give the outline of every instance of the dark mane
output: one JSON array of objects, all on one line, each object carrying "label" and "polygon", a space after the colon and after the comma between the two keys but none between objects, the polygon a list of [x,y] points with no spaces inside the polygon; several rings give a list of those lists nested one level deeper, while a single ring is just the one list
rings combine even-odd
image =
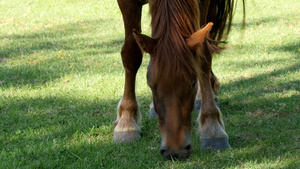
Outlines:
[{"label": "dark mane", "polygon": [[[231,26],[235,7],[233,6],[237,3],[233,0],[211,0],[210,3],[208,11],[209,15],[205,15],[206,19],[202,18],[203,15],[201,11],[201,20],[205,21],[206,22],[212,22],[215,24],[214,25],[211,31],[211,38],[218,41],[223,40],[221,39],[225,40],[230,31]],[[244,28],[245,24],[245,0],[242,0],[243,10],[243,23],[242,28]],[[202,0],[199,4],[200,10],[204,8],[205,5]],[[206,24],[202,22],[201,22],[201,24]]]},{"label": "dark mane", "polygon": [[[185,42],[185,39],[198,30],[202,26],[212,21],[214,25],[210,33],[210,38],[207,38],[205,44],[211,53],[218,52],[222,49],[218,45],[222,39],[226,39],[226,35],[229,33],[233,17],[234,5],[234,0],[213,0],[209,1],[191,0],[149,0],[150,10],[152,18],[151,25],[152,23],[152,37],[158,41],[157,47],[153,52],[159,55],[152,60],[157,63],[156,66],[162,65],[158,68],[163,68],[163,72],[159,72],[159,74],[163,73],[167,75],[174,73],[183,77],[187,78],[196,74],[199,70],[200,63],[198,58],[203,56],[203,51],[198,51],[195,53],[191,54],[192,51],[188,48]],[[245,12],[244,10],[244,22],[245,20]],[[156,75],[159,79],[161,75]],[[243,6],[245,10],[244,1],[243,1]]]},{"label": "dark mane", "polygon": [[200,25],[199,20],[200,15],[199,13],[198,4],[196,0],[189,0],[185,1],[179,0],[153,0],[149,2],[150,8],[150,12],[152,16],[152,37],[157,40],[158,40],[158,44],[154,51],[158,55],[152,60],[157,63],[156,66],[160,66],[163,72],[159,72],[158,79],[162,73],[167,76],[174,73],[178,76],[186,78],[195,75],[196,70],[193,65],[195,62],[192,51],[187,47],[185,40],[190,35],[199,29]]}]

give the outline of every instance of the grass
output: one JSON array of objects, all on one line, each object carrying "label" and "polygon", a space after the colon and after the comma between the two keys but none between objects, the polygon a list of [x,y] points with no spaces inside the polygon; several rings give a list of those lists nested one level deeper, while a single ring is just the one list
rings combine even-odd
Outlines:
[{"label": "grass", "polygon": [[[237,8],[236,15],[230,36],[227,50],[214,58],[213,68],[222,84],[219,96],[219,104],[224,116],[224,120],[233,150],[221,152],[201,151],[196,121],[197,113],[193,114],[193,128],[192,132],[193,156],[185,162],[173,161],[165,162],[159,154],[160,136],[156,120],[147,119],[149,103],[151,102],[151,94],[146,82],[146,69],[149,57],[145,56],[137,78],[137,96],[143,116],[143,138],[131,144],[118,144],[113,142],[113,122],[116,117],[116,106],[123,94],[124,72],[119,52],[123,42],[123,26],[121,14],[115,1],[105,0],[46,0],[20,0],[12,1],[2,0],[0,6],[0,168],[168,168],[300,168],[300,154],[299,109],[300,95],[300,21],[300,3],[295,0],[277,0],[247,1],[247,22],[245,31],[241,31],[241,5]],[[150,34],[148,6],[145,6],[143,13],[143,32]]]}]

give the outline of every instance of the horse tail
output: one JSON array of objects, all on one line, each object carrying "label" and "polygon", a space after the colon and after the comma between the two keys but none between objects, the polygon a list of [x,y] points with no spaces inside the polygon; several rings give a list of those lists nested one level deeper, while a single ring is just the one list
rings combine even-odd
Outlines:
[{"label": "horse tail", "polygon": [[[235,0],[210,0],[209,6],[205,16],[207,17],[205,18],[200,18],[205,20],[203,21],[207,23],[209,22],[213,22],[215,24],[214,25],[210,33],[212,33],[210,35],[211,39],[218,41],[222,40],[226,40],[228,34],[229,34],[232,23],[234,11],[235,10],[236,2],[233,1]],[[243,23],[242,28],[244,28],[245,24],[245,0],[242,0],[243,10]],[[201,1],[200,3],[200,13],[202,7],[203,10],[203,6],[201,7]]]}]

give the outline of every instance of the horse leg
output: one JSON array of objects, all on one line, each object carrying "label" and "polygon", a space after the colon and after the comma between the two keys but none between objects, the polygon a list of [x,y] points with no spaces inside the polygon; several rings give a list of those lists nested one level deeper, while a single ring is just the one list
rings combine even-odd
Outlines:
[{"label": "horse leg", "polygon": [[232,149],[231,148],[228,142],[228,138],[221,115],[221,113],[215,102],[213,90],[212,90],[210,77],[211,69],[212,58],[211,54],[208,50],[205,43],[204,48],[205,49],[203,60],[202,58],[201,69],[202,71],[199,78],[200,84],[200,88],[202,104],[198,120],[200,124],[200,134],[202,142],[200,146],[204,149],[208,149],[210,148],[219,150],[223,150],[228,148]]},{"label": "horse leg", "polygon": [[[213,92],[215,101],[217,102],[218,98],[217,100],[217,94],[219,90],[220,86],[220,85],[217,78],[211,70],[210,75],[210,77],[209,75],[211,85]],[[198,111],[200,110],[201,106],[201,95],[200,84],[198,80],[198,85],[197,83],[198,89],[197,94],[195,100],[195,110]]]},{"label": "horse leg", "polygon": [[142,60],[142,53],[140,49],[133,36],[132,30],[135,29],[141,32],[141,17],[142,7],[145,1],[137,0],[118,0],[118,4],[120,9],[122,13],[124,23],[125,31],[125,42],[122,48],[121,54],[122,58],[123,65],[125,70],[125,83],[124,92],[123,96],[118,105],[117,112],[117,118],[114,124],[114,141],[119,142],[130,142],[140,137],[140,131],[141,115],[138,106],[135,94],[135,88],[136,74],[141,64]]}]

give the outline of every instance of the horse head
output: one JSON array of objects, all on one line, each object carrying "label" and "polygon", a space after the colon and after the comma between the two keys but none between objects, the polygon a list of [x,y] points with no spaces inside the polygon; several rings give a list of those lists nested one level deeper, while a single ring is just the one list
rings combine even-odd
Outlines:
[{"label": "horse head", "polygon": [[204,41],[206,36],[211,28],[213,24],[209,23],[203,28],[187,37],[177,34],[161,36],[158,40],[142,34],[136,30],[132,30],[135,38],[142,51],[150,54],[150,61],[147,73],[147,82],[152,91],[154,107],[159,119],[159,126],[162,140],[161,145],[160,152],[165,159],[175,158],[182,159],[188,158],[192,150],[190,137],[191,125],[191,115],[194,105],[195,97],[198,89],[197,80],[197,70],[196,59],[197,51]]}]

